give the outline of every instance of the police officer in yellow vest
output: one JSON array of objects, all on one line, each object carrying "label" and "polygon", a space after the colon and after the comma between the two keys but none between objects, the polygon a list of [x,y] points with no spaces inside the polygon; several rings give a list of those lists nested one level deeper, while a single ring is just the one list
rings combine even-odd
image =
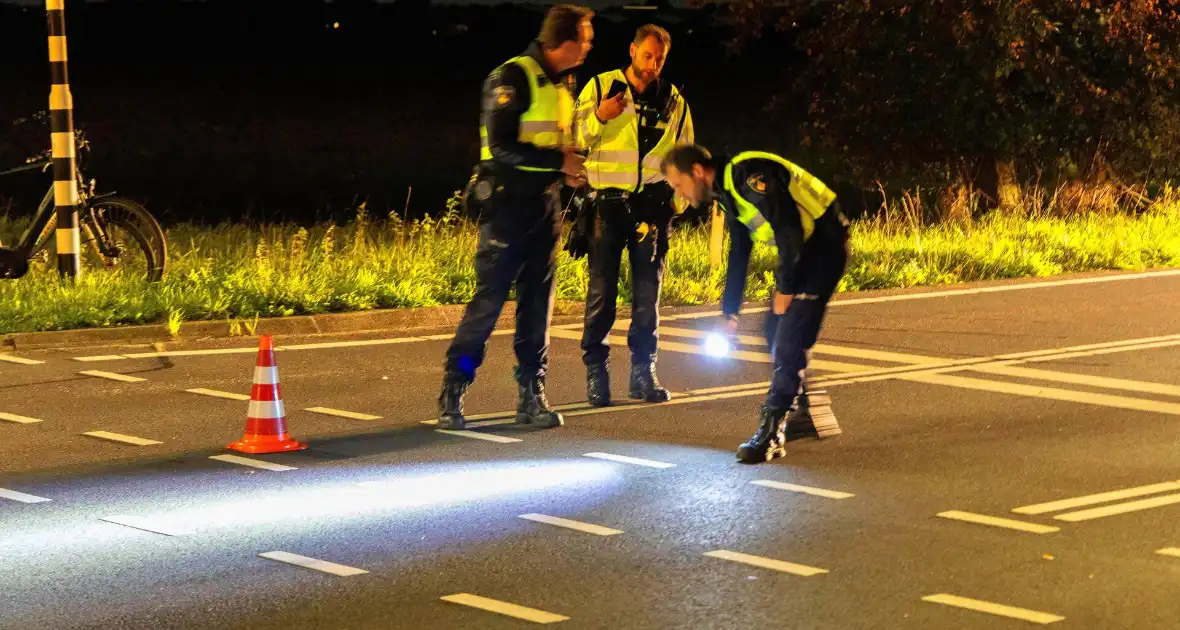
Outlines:
[{"label": "police officer in yellow vest", "polygon": [[[785,429],[787,414],[796,408],[809,355],[819,335],[827,305],[846,269],[848,225],[830,188],[798,166],[775,154],[751,151],[714,159],[703,146],[682,146],[669,153],[662,167],[669,183],[676,193],[698,208],[716,198],[726,213],[745,225],[746,231],[733,232],[728,264],[732,274],[740,273],[741,283],[727,279],[723,308],[730,333],[737,333],[738,315],[751,248],[747,244],[759,242],[773,245],[777,250],[776,289],[771,299],[771,313],[778,316],[773,346],[774,370],[770,389],[762,409],[760,425],[753,437],[738,448],[737,458],[749,463],[768,461],[785,454]],[[747,233],[749,238],[745,247],[739,242]]]},{"label": "police officer in yellow vest", "polygon": [[519,400],[516,421],[551,427],[563,425],[562,415],[550,408],[545,394],[549,333],[554,297],[554,278],[560,223],[560,191],[563,183],[577,184],[585,159],[577,152],[572,131],[574,102],[573,69],[583,63],[593,40],[590,9],[571,5],[556,5],[547,12],[538,37],[525,52],[496,68],[485,81],[481,120],[481,162],[471,191],[481,209],[479,242],[475,258],[477,284],[473,300],[468,304],[446,357],[443,387],[439,399],[441,428],[463,429],[463,398],[484,358],[485,347],[514,281],[517,293],[515,339]]},{"label": "police officer in yellow vest", "polygon": [[587,237],[589,280],[582,345],[584,363],[587,367],[587,394],[591,406],[610,405],[607,335],[615,322],[619,274],[624,247],[629,251],[632,279],[632,310],[627,343],[631,354],[629,398],[657,402],[669,401],[670,395],[659,383],[655,371],[659,301],[670,222],[674,215],[673,196],[660,171],[661,159],[678,143],[693,143],[693,125],[688,105],[675,86],[659,77],[672,42],[667,30],[652,24],[640,26],[630,47],[631,64],[596,76],[584,87],[578,101],[577,120],[579,146],[587,151],[586,176],[590,191],[587,197],[587,220],[580,224]]}]

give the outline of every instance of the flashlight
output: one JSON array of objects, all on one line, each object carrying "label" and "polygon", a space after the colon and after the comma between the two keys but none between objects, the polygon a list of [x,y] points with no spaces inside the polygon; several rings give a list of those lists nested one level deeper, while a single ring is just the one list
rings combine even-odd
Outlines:
[{"label": "flashlight", "polygon": [[706,336],[704,347],[706,354],[713,357],[723,357],[727,356],[730,350],[730,341],[724,336],[717,333],[711,333]]}]

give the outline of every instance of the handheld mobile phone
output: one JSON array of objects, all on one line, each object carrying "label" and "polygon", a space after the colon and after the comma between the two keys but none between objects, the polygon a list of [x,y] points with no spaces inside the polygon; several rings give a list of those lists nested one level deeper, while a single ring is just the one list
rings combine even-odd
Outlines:
[{"label": "handheld mobile phone", "polygon": [[607,100],[613,98],[619,94],[624,93],[627,88],[626,82],[616,79],[615,79],[611,86],[611,87],[606,96]]}]

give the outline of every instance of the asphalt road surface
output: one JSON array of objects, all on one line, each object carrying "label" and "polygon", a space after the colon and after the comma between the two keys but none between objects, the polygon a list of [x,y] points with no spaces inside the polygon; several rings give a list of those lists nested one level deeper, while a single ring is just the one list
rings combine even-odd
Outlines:
[{"label": "asphalt road surface", "polygon": [[[549,398],[566,409],[566,427],[544,430],[504,424],[515,404],[510,331],[499,331],[468,400],[468,412],[488,422],[465,432],[443,433],[431,426],[449,330],[407,338],[397,332],[314,338],[276,338],[278,370],[289,430],[308,450],[248,456],[224,448],[243,434],[257,351],[253,337],[154,347],[88,347],[0,355],[0,628],[521,628],[544,622],[579,628],[1015,628],[1045,624],[1079,628],[1177,628],[1180,609],[1180,270],[837,296],[817,348],[811,378],[830,393],[841,434],[793,440],[785,458],[757,466],[738,464],[733,452],[753,431],[771,366],[758,340],[759,312],[743,319],[748,345],[726,359],[703,355],[701,335],[716,322],[704,308],[663,319],[659,376],[676,398],[667,404],[587,408],[575,326],[554,330]],[[626,400],[626,350],[616,344],[613,375],[615,401]]]}]

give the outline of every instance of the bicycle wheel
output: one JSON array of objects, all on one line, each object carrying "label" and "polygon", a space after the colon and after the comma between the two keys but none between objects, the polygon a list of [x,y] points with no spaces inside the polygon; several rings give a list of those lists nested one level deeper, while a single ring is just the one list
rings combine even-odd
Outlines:
[{"label": "bicycle wheel", "polygon": [[164,233],[160,225],[142,205],[128,199],[119,197],[102,197],[88,202],[86,207],[80,211],[84,264],[92,268],[99,267],[111,270],[118,270],[141,277],[150,282],[157,282],[161,280],[167,264],[167,247]]},{"label": "bicycle wheel", "polygon": [[[157,221],[139,203],[120,197],[104,197],[87,201],[85,206],[79,208],[82,274],[96,272],[124,274],[154,282],[161,281],[167,262],[167,249],[165,236]],[[53,234],[57,221],[52,219],[42,236],[38,256],[48,269],[56,268],[56,244]]]}]

